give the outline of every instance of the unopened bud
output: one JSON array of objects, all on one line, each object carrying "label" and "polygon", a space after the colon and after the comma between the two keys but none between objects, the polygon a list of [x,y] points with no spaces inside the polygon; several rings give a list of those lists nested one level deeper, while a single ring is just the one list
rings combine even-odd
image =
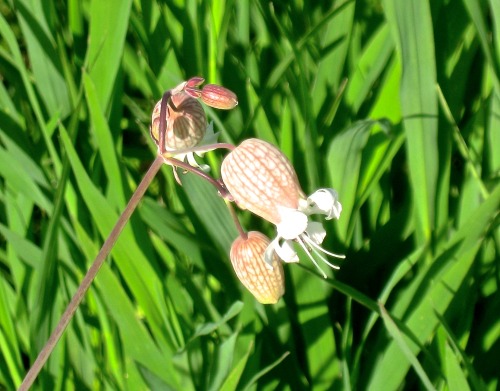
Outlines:
[{"label": "unopened bud", "polygon": [[201,96],[201,92],[198,88],[204,81],[205,79],[201,77],[191,77],[186,83],[184,87],[184,91],[189,95],[194,98],[200,98]]},{"label": "unopened bud", "polygon": [[191,87],[189,88],[201,86],[200,85],[206,80],[204,78],[197,76],[191,78],[186,82],[185,87]]},{"label": "unopened bud", "polygon": [[277,302],[284,293],[284,274],[282,265],[276,254],[273,254],[272,265],[272,269],[265,261],[265,253],[271,241],[262,233],[255,231],[249,231],[247,239],[240,236],[233,242],[230,253],[230,259],[237,276],[242,283],[254,296],[260,303],[267,304],[273,304]]},{"label": "unopened bud", "polygon": [[218,85],[212,84],[207,84],[202,88],[201,93],[201,100],[207,105],[217,109],[221,109],[228,110],[234,108],[238,103],[237,96],[233,92],[226,88]]}]

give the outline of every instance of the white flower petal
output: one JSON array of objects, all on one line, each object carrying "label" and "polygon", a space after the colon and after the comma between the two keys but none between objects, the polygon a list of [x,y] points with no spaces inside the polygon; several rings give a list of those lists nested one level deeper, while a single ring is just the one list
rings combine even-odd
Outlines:
[{"label": "white flower petal", "polygon": [[266,250],[264,255],[264,259],[268,268],[273,269],[273,259],[275,252],[281,260],[288,263],[299,262],[299,259],[297,254],[293,247],[291,242],[284,241],[284,242],[281,246],[280,243],[281,238],[277,237],[270,243]]},{"label": "white flower petal", "polygon": [[294,263],[299,262],[299,258],[294,248],[293,247],[293,242],[288,240],[284,241],[282,245],[279,244],[279,240],[275,241],[274,248],[274,249],[277,254],[284,262],[289,263]]},{"label": "white flower petal", "polygon": [[277,226],[278,236],[288,240],[296,238],[305,231],[308,225],[308,219],[306,214],[295,209],[287,208],[283,207],[279,207],[278,210],[281,218],[281,222]]},{"label": "white flower petal", "polygon": [[309,222],[306,231],[308,238],[317,244],[321,244],[326,236],[326,232],[321,223],[315,222]]},{"label": "white flower petal", "polygon": [[306,212],[309,214],[318,213],[326,215],[327,220],[334,218],[338,219],[340,216],[342,210],[342,206],[338,200],[338,194],[335,190],[328,188],[318,190],[307,198],[308,206]]},{"label": "white flower petal", "polygon": [[264,258],[266,265],[269,270],[273,270],[274,269],[273,264],[273,259],[275,251],[275,243],[277,239],[276,239],[270,243],[266,249],[264,254]]}]

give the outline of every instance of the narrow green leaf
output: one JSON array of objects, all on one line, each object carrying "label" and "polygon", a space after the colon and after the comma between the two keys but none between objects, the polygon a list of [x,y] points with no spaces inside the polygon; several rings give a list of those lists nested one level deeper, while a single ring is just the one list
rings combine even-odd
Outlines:
[{"label": "narrow green leaf", "polygon": [[269,365],[263,368],[251,378],[251,380],[247,383],[245,385],[242,389],[244,390],[248,390],[249,389],[258,382],[258,380],[268,373],[274,368],[276,367],[284,360],[288,357],[290,353],[286,352]]},{"label": "narrow green leaf", "polygon": [[402,2],[395,0],[384,0],[386,16],[399,50],[403,67],[400,95],[404,129],[406,134],[410,176],[415,207],[417,238],[420,243],[426,243],[431,237],[435,223],[435,208],[437,204],[436,196],[439,164],[438,145],[438,109],[436,91],[436,76],[434,39],[430,9],[428,1],[413,0]]},{"label": "narrow green leaf", "polygon": [[133,359],[147,368],[166,383],[170,385],[175,389],[178,389],[178,375],[175,370],[171,361],[171,357],[160,352],[147,330],[137,317],[136,311],[130,302],[115,276],[111,272],[108,266],[104,264],[96,281],[99,290],[102,292],[101,298],[106,305],[117,325],[120,325],[120,332],[126,353],[130,355]]},{"label": "narrow green leaf", "polygon": [[114,145],[111,133],[102,110],[99,104],[98,99],[97,91],[93,82],[87,73],[83,73],[83,79],[84,87],[90,113],[92,127],[95,135],[98,148],[103,162],[103,166],[109,181],[110,195],[116,203],[116,207],[121,208],[125,206],[126,202],[122,180],[121,172],[116,154],[116,149]]},{"label": "narrow green leaf", "polygon": [[238,334],[236,332],[232,334],[219,345],[217,351],[215,355],[215,359],[211,366],[211,370],[209,384],[209,390],[216,391],[220,390],[222,384],[224,380],[230,372],[233,361]]},{"label": "narrow green leaf", "polygon": [[342,204],[342,215],[338,222],[340,236],[343,241],[349,243],[356,220],[352,219],[357,198],[363,150],[370,136],[370,131],[375,122],[368,120],[359,122],[346,129],[333,140],[327,152],[327,162],[331,178],[332,187],[338,191],[340,200]]},{"label": "narrow green leaf", "polygon": [[396,325],[387,312],[383,305],[379,305],[380,309],[380,313],[383,320],[386,328],[393,339],[401,350],[407,360],[412,366],[416,372],[421,381],[427,390],[436,390],[432,384],[424,369],[417,358],[413,353],[412,350],[405,340],[401,332]]},{"label": "narrow green leaf", "polygon": [[[324,279],[316,275],[312,276],[306,273],[300,268],[291,265],[291,274],[294,287],[294,293],[297,309],[296,316],[300,326],[300,330],[303,340],[303,346],[299,345],[298,349],[299,353],[304,349],[302,358],[307,364],[305,376],[311,379],[311,386],[321,388],[327,387],[333,379],[338,377],[341,371],[338,358],[339,352],[332,328],[324,326],[328,321],[330,314],[328,304],[325,298],[329,295],[331,288]],[[332,274],[328,270],[326,274]]]},{"label": "narrow green leaf", "polygon": [[111,97],[117,75],[121,62],[127,30],[132,2],[132,0],[110,0],[108,1],[92,1],[90,8],[90,28],[89,45],[86,62],[90,70],[89,74],[95,86],[98,86],[97,93],[101,107],[107,108]]},{"label": "narrow green leaf", "polygon": [[211,322],[199,325],[193,335],[188,342],[189,343],[195,339],[205,335],[211,334],[214,331],[234,317],[239,314],[243,307],[243,303],[239,301],[235,301],[229,309],[218,322]]},{"label": "narrow green leaf", "polygon": [[[231,218],[226,206],[221,197],[217,195],[217,190],[210,184],[191,174],[181,176],[181,179],[188,198],[194,210],[203,223],[209,235],[217,246],[217,250],[223,254],[229,254],[229,250],[233,241],[238,235],[237,231]],[[221,258],[225,257],[221,254]]]},{"label": "narrow green leaf", "polygon": [[45,3],[34,0],[20,0],[16,2],[16,6],[20,19],[20,24],[27,46],[30,63],[33,74],[37,82],[36,86],[44,104],[48,111],[51,117],[60,111],[62,117],[66,117],[70,111],[71,102],[66,82],[63,75],[61,62],[56,47],[55,37],[51,35],[51,26],[46,18],[47,14],[52,12],[50,3]]},{"label": "narrow green leaf", "polygon": [[[447,249],[422,273],[413,281],[409,289],[397,300],[392,313],[401,318],[422,344],[428,341],[438,324],[438,319],[435,314],[444,314],[453,300],[454,294],[467,280],[472,265],[482,242],[483,235],[489,230],[500,205],[500,185],[476,210],[475,214],[448,241]],[[405,377],[409,368],[409,363],[404,360],[404,356],[395,343],[391,342],[387,346],[381,359],[375,363],[369,385],[369,389],[377,390],[381,387],[387,390],[393,390],[397,389]],[[414,355],[420,348],[414,344],[409,344]]]},{"label": "narrow green leaf", "polygon": [[229,375],[221,386],[219,391],[229,391],[236,390],[242,374],[248,361],[248,359],[253,347],[253,341],[248,347],[248,349],[244,356],[240,360],[233,368]]}]

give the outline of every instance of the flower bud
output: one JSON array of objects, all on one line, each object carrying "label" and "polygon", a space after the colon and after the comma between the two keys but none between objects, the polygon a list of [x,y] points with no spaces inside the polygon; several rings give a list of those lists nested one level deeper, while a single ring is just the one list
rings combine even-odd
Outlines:
[{"label": "flower bud", "polygon": [[271,269],[264,259],[266,250],[270,244],[270,240],[262,233],[255,231],[249,231],[246,239],[240,236],[233,242],[230,253],[230,259],[237,276],[242,283],[254,296],[260,303],[267,304],[275,304],[284,293],[284,274],[282,265],[275,253],[273,256]]},{"label": "flower bud", "polygon": [[184,87],[184,91],[189,95],[194,98],[200,98],[201,96],[201,92],[198,88],[204,81],[205,79],[201,77],[193,77],[187,81]]},{"label": "flower bud", "polygon": [[195,76],[186,81],[185,88],[191,88],[200,86],[205,80],[204,78],[198,76]]},{"label": "flower bud", "polygon": [[207,105],[217,109],[221,109],[228,110],[234,108],[238,103],[237,96],[233,92],[226,88],[218,85],[212,84],[207,84],[202,88],[201,95],[201,100]]},{"label": "flower bud", "polygon": [[282,219],[283,208],[298,209],[300,199],[304,198],[295,170],[284,154],[276,147],[264,141],[257,139],[247,139],[226,156],[221,166],[221,175],[225,185],[237,204],[243,209],[247,209],[274,224],[279,224]]},{"label": "flower bud", "polygon": [[[207,122],[204,110],[201,104],[195,99],[184,92],[179,92],[171,97],[167,104],[165,144],[166,149],[172,151],[192,147],[198,144],[203,138],[207,126]],[[153,139],[154,139],[157,145],[159,141],[159,129],[161,106],[161,100],[155,105],[152,116],[152,123],[150,132]]]}]

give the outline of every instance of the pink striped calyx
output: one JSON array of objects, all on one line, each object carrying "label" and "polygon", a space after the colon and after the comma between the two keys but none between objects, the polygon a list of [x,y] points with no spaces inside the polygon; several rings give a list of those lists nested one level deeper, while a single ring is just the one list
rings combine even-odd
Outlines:
[{"label": "pink striped calyx", "polygon": [[247,209],[274,224],[279,224],[282,220],[282,208],[298,209],[300,199],[304,199],[304,195],[293,167],[284,154],[273,145],[258,139],[247,139],[227,155],[222,163],[221,174],[224,183],[240,208]]},{"label": "pink striped calyx", "polygon": [[[207,126],[206,116],[203,107],[198,100],[192,97],[183,91],[180,91],[172,96],[167,103],[166,122],[165,147],[167,151],[173,151],[190,148],[196,146],[204,137]],[[152,115],[152,123],[150,131],[152,137],[158,145],[159,140],[159,127],[161,107],[161,99],[155,106]]]},{"label": "pink striped calyx", "polygon": [[284,274],[282,265],[278,257],[274,254],[270,266],[264,259],[266,250],[272,241],[263,234],[256,231],[249,231],[246,238],[240,236],[233,242],[230,253],[230,257],[232,265],[238,278],[241,282],[261,304],[272,304],[277,303],[280,298],[284,293]]}]

